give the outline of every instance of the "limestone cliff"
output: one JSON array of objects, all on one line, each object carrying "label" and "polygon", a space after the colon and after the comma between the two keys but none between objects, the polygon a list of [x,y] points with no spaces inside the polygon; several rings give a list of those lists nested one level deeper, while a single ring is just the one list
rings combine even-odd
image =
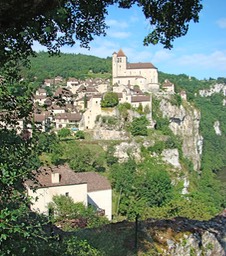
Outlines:
[{"label": "limestone cliff", "polygon": [[170,123],[169,127],[175,135],[182,137],[182,148],[184,156],[191,160],[194,166],[195,171],[200,169],[202,149],[203,139],[199,132],[200,116],[200,111],[195,108],[187,102],[185,102],[179,107],[171,104],[170,99],[165,97],[160,100],[160,109],[162,112],[163,116],[169,119]]}]

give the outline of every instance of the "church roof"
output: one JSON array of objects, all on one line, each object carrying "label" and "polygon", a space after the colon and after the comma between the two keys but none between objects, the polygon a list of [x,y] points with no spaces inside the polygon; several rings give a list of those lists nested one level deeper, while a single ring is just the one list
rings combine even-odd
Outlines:
[{"label": "church roof", "polygon": [[121,48],[117,54],[117,57],[126,57],[126,56],[122,50]]},{"label": "church roof", "polygon": [[127,63],[127,69],[147,69],[152,68],[156,69],[156,68],[153,64],[149,62],[150,63],[142,63],[138,62],[140,63]]}]

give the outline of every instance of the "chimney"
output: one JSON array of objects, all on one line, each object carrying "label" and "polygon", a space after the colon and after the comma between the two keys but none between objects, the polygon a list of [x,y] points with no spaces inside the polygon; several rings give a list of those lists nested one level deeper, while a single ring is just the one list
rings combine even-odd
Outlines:
[{"label": "chimney", "polygon": [[51,179],[52,183],[55,183],[56,184],[60,182],[60,174],[58,173],[51,173]]}]

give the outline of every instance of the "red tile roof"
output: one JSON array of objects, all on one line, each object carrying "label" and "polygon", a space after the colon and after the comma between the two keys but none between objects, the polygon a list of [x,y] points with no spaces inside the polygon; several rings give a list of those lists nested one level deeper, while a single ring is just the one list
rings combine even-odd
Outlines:
[{"label": "red tile roof", "polygon": [[34,122],[39,122],[37,123],[42,122],[46,119],[46,116],[43,114],[34,114]]},{"label": "red tile roof", "polygon": [[[111,189],[111,186],[109,181],[103,176],[97,173],[93,172],[91,172],[77,173],[72,170],[66,165],[65,165],[60,166],[46,167],[41,167],[39,171],[36,176],[37,184],[37,186],[33,181],[29,180],[28,179],[25,183],[30,187],[34,187],[36,186],[37,188],[44,187],[48,187],[61,186],[70,185],[83,184],[87,183],[87,191],[90,192],[105,190]],[[59,183],[52,183],[51,173],[59,173],[60,177]]]},{"label": "red tile roof", "polygon": [[152,63],[127,63],[127,69],[151,69],[149,68],[153,69],[157,69],[156,68]]},{"label": "red tile roof", "polygon": [[68,113],[68,117],[69,121],[80,121],[82,119],[82,115],[79,113]]},{"label": "red tile roof", "polygon": [[132,96],[131,98],[131,102],[149,102],[150,100],[150,96],[148,95],[139,95],[135,96]]},{"label": "red tile roof", "polygon": [[117,57],[126,57],[126,56],[122,50],[121,48],[117,54]]}]

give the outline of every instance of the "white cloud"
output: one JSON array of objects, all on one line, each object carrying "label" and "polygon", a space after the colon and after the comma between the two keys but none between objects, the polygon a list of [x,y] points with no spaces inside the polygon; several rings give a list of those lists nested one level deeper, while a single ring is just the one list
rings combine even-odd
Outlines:
[{"label": "white cloud", "polygon": [[177,64],[185,66],[191,66],[191,64],[194,68],[197,67],[204,69],[210,69],[212,68],[220,70],[225,70],[226,72],[226,52],[220,51],[215,51],[210,54],[199,54],[185,55],[177,59]]},{"label": "white cloud", "polygon": [[226,27],[226,18],[222,18],[218,20],[216,21],[218,22],[216,22],[219,27],[225,29]]},{"label": "white cloud", "polygon": [[114,31],[108,33],[109,38],[110,37],[120,39],[124,39],[130,37],[131,33],[129,32],[123,32],[117,31],[119,32],[112,32]]},{"label": "white cloud", "polygon": [[175,55],[170,52],[166,50],[161,50],[157,51],[154,55],[152,60],[154,65],[154,63],[164,62],[162,61],[172,60],[172,59],[174,56]]}]

